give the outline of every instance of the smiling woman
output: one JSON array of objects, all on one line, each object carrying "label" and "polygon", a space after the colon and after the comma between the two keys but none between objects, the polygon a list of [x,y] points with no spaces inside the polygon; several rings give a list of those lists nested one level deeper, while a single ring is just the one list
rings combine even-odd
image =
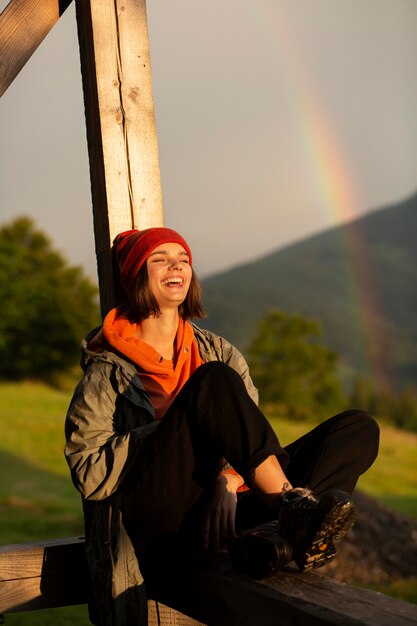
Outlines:
[{"label": "smiling woman", "polygon": [[[132,287],[130,302],[127,313],[131,322],[140,321],[146,324],[146,320],[152,319],[151,314],[159,316],[162,308],[174,306],[174,318],[179,313],[181,317],[190,318],[201,318],[205,316],[201,303],[201,290],[199,282],[190,265],[191,258],[190,253],[179,244],[168,243],[160,246],[152,253],[138,271],[136,279]],[[165,322],[169,315],[165,315]]]},{"label": "smiling woman", "polygon": [[[264,577],[294,560],[300,570],[322,566],[336,556],[334,541],[341,539],[354,523],[354,509],[350,496],[360,475],[368,469],[377,455],[379,430],[373,418],[359,410],[346,411],[330,419],[285,448],[281,446],[269,422],[257,406],[257,394],[243,356],[224,339],[193,324],[189,319],[203,317],[200,287],[192,267],[192,253],[186,241],[177,232],[166,228],[151,228],[143,231],[131,230],[118,234],[113,245],[121,303],[107,314],[102,326],[84,339],[82,363],[86,373],[76,389],[67,414],[65,452],[74,484],[83,497],[87,557],[92,583],[92,621],[99,625],[146,624],[146,599],[143,572],[148,590],[159,581],[155,563],[164,567],[167,546],[189,551],[227,549],[236,568],[255,577]],[[156,558],[163,553],[162,563]]]},{"label": "smiling woman", "polygon": [[158,295],[161,299],[161,308],[166,297],[171,298],[173,292],[177,302],[177,306],[184,301],[188,291],[192,273],[189,263],[189,258],[188,254],[183,247],[178,244],[169,243],[157,248],[147,259],[147,267],[151,292],[153,292],[158,300]]}]

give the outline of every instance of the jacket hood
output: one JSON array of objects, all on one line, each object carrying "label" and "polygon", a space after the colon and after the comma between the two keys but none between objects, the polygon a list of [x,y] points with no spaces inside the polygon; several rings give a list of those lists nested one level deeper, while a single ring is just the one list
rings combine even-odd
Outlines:
[{"label": "jacket hood", "polygon": [[104,362],[115,365],[120,368],[130,370],[132,375],[136,373],[136,367],[127,358],[114,351],[114,349],[107,349],[102,332],[102,326],[99,326],[90,331],[81,342],[81,350],[80,365],[83,371],[85,372],[89,365],[95,362]]}]

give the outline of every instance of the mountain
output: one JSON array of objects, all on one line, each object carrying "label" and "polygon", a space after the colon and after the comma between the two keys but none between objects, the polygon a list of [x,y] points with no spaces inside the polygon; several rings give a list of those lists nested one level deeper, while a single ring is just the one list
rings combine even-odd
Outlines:
[{"label": "mountain", "polygon": [[417,382],[417,194],[403,202],[371,212],[364,217],[293,244],[254,261],[206,278],[202,282],[205,308],[210,315],[200,324],[225,337],[245,352],[256,330],[257,324],[265,315],[268,310],[276,308],[291,313],[298,313],[318,321],[323,331],[323,342],[341,355],[342,372],[347,383],[357,374],[371,377],[376,383],[400,388]]}]

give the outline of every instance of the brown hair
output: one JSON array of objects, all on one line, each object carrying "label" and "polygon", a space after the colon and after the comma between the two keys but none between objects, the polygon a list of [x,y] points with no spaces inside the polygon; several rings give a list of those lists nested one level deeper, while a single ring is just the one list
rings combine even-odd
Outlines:
[{"label": "brown hair", "polygon": [[[130,302],[127,312],[128,317],[131,322],[138,322],[151,316],[160,314],[158,304],[149,286],[148,272],[146,262],[139,270],[134,284],[133,291],[129,298]],[[183,319],[196,318],[200,319],[207,316],[202,306],[201,295],[201,287],[197,277],[193,270],[187,295],[185,300],[179,307],[179,313]]]}]

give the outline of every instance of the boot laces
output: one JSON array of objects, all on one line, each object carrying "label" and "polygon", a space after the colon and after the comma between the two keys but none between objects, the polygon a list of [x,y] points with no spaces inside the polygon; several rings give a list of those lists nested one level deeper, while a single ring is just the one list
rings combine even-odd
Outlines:
[{"label": "boot laces", "polygon": [[282,492],[282,502],[287,504],[291,503],[292,507],[302,509],[306,508],[310,510],[316,506],[318,502],[318,500],[310,489],[301,487],[294,488],[289,490],[285,482],[284,488]]},{"label": "boot laces", "polygon": [[282,531],[286,525],[287,528],[292,527],[295,531],[294,526],[301,527],[307,524],[310,518],[312,511],[316,508],[318,501],[312,492],[312,491],[307,488],[296,488],[292,489],[283,490],[282,501],[282,506],[280,518]]}]

